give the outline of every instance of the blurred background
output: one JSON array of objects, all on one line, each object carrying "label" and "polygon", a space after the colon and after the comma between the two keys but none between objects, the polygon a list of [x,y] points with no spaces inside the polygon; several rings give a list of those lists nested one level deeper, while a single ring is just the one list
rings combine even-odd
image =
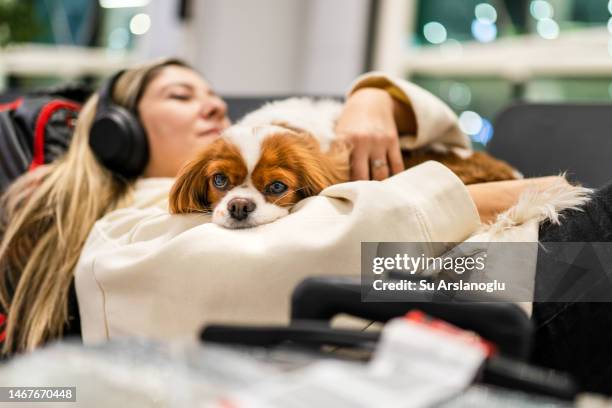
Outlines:
[{"label": "blurred background", "polygon": [[599,102],[612,100],[612,0],[196,0],[0,0],[0,94],[77,80],[94,85],[102,78],[120,68],[153,58],[171,55],[182,57],[199,69],[223,96],[311,94],[322,95],[342,95],[356,75],[369,70],[382,70],[414,81],[445,100],[460,115],[461,125],[477,145],[485,146],[493,135],[492,121],[502,108],[517,101],[558,101]]}]

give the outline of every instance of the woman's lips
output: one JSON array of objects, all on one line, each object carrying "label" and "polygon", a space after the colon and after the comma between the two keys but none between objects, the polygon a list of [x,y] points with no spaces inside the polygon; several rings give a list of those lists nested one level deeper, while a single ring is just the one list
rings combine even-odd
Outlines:
[{"label": "woman's lips", "polygon": [[198,133],[198,136],[201,137],[216,136],[220,135],[221,131],[221,129],[216,127]]}]

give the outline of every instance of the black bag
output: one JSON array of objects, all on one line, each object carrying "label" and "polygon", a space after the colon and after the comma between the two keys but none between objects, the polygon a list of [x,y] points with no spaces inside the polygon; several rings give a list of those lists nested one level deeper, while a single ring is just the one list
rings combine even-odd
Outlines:
[{"label": "black bag", "polygon": [[40,165],[50,163],[64,153],[67,149],[71,139],[75,123],[81,104],[71,100],[51,95],[26,95],[7,103],[0,104],[0,192],[4,191],[9,184],[20,175]]},{"label": "black bag", "polygon": [[[65,153],[72,138],[76,120],[82,103],[92,91],[84,86],[63,86],[52,90],[45,90],[17,97],[13,97],[6,102],[0,103],[0,193],[6,190],[9,184],[20,175],[41,165],[50,163]],[[0,347],[5,339],[5,329],[6,315],[0,307]],[[7,100],[6,96],[0,100]],[[2,216],[0,207],[0,219]]]}]

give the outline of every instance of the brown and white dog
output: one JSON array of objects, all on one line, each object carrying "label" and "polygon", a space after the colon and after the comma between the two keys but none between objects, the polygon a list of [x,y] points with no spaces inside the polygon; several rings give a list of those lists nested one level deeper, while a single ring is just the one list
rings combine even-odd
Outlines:
[{"label": "brown and white dog", "polygon": [[[294,98],[269,104],[247,116],[237,124],[226,130],[220,138],[203,149],[193,161],[183,168],[170,193],[170,212],[174,214],[195,213],[212,213],[212,222],[227,228],[248,228],[268,223],[288,214],[292,206],[304,198],[316,195],[326,187],[349,180],[349,146],[335,139],[334,124],[342,108],[339,103],[327,100],[318,101],[302,98]],[[452,170],[467,184],[478,182],[518,178],[512,167],[483,153],[475,153],[464,159],[452,152],[442,153],[423,152],[404,152],[404,161],[407,168],[431,159],[440,161]]]},{"label": "brown and white dog", "polygon": [[[297,100],[272,105],[244,118],[240,123],[227,129],[220,138],[205,148],[181,172],[170,194],[170,211],[175,214],[199,212],[212,212],[212,222],[227,228],[246,228],[268,223],[288,214],[291,207],[304,198],[315,195],[330,185],[349,181],[349,150],[341,143],[333,141],[333,134],[325,131],[313,117],[325,110],[326,105]],[[285,125],[273,118],[294,116],[295,108],[299,110],[301,119],[291,121],[293,126]]]}]

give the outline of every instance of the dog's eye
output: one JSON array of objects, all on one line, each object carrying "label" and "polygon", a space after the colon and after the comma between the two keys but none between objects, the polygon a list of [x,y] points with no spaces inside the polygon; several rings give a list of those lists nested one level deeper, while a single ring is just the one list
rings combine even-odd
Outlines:
[{"label": "dog's eye", "polygon": [[287,190],[287,186],[283,183],[279,181],[275,181],[271,183],[266,187],[267,192],[271,193],[272,194],[280,194],[286,191]]},{"label": "dog's eye", "polygon": [[220,189],[221,189],[225,188],[228,184],[228,180],[227,176],[221,173],[218,173],[213,176],[213,182],[214,186]]}]

